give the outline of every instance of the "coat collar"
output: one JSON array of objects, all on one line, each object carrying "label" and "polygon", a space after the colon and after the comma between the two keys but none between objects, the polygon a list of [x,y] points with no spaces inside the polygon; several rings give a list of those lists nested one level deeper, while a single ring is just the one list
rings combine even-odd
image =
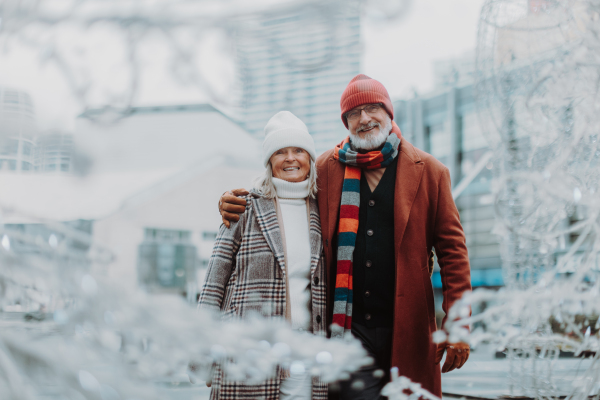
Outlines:
[{"label": "coat collar", "polygon": [[[274,200],[265,197],[256,191],[252,191],[252,202],[256,218],[260,229],[263,235],[283,272],[285,269],[285,244],[282,239],[281,230],[278,222],[276,206]],[[317,200],[310,198],[309,205],[309,240],[311,252],[311,278],[315,271],[321,256],[322,237]]]}]

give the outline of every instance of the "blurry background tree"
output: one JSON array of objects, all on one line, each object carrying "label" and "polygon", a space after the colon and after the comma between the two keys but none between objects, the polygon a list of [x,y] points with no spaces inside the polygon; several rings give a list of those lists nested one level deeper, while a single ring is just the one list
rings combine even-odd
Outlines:
[{"label": "blurry background tree", "polygon": [[[511,363],[509,387],[512,394],[541,398],[564,396],[580,399],[598,395],[600,378],[600,344],[598,335],[600,307],[600,219],[600,165],[599,130],[600,2],[593,0],[570,1],[520,0],[486,1],[482,9],[478,38],[476,95],[483,129],[493,150],[496,232],[500,237],[506,290],[496,293],[476,291],[464,303],[476,306],[487,301],[488,309],[465,320],[483,325],[470,336],[473,342],[492,339],[503,349],[507,349]],[[557,386],[556,361],[561,351],[587,352],[593,358],[581,364],[581,371],[570,387]],[[457,307],[455,316],[462,314]]]},{"label": "blurry background tree", "polygon": [[[168,225],[169,213],[130,226],[144,204],[146,213],[160,214],[146,204],[157,192],[174,194],[177,183],[202,188],[201,197],[189,199],[196,209],[211,210],[220,184],[236,186],[221,174],[198,181],[190,177],[212,175],[211,167],[253,151],[256,139],[269,116],[284,106],[306,120],[320,152],[344,135],[337,108],[340,92],[360,68],[359,18],[398,21],[410,6],[410,1],[203,1],[78,1],[46,2],[6,0],[0,4],[1,31],[4,50],[25,45],[38,50],[41,61],[57,66],[81,105],[80,123],[94,140],[87,146],[95,161],[92,169],[66,134],[51,132],[34,151],[27,117],[17,121],[20,133],[1,147],[17,155],[0,163],[16,170],[62,168],[61,160],[72,157],[92,172],[85,182],[97,188],[84,196],[74,190],[60,194],[77,200],[58,210],[64,199],[28,189],[45,185],[40,180],[26,179],[19,186],[5,176],[1,207],[0,287],[3,310],[28,311],[29,320],[44,319],[39,325],[7,320],[0,336],[0,367],[7,378],[0,390],[15,398],[53,392],[58,396],[109,399],[135,395],[146,398],[147,380],[176,379],[192,354],[201,380],[212,361],[236,354],[248,377],[271,373],[278,362],[319,369],[334,379],[359,365],[359,349],[331,348],[317,340],[308,353],[294,354],[296,337],[284,328],[250,323],[242,329],[218,324],[205,315],[191,315],[188,305],[116,287],[107,266],[132,272],[135,259],[115,250],[133,242],[139,245],[139,275],[148,292],[171,285],[195,302],[195,288],[186,286],[196,261],[184,254],[192,244],[201,247],[210,242],[211,232],[194,217],[187,228]],[[599,169],[598,128],[598,0],[488,0],[482,8],[475,68],[477,111],[492,151],[490,163],[484,156],[473,167],[493,172],[493,202],[497,219],[495,231],[501,239],[504,291],[476,291],[453,310],[453,318],[465,319],[480,328],[470,335],[449,325],[450,340],[490,341],[509,353],[511,394],[542,398],[564,395],[580,399],[599,393],[598,334]],[[170,78],[207,94],[213,105],[136,107],[135,100],[156,77],[155,65],[167,64]],[[568,390],[557,384],[556,359],[563,349],[595,355],[581,363],[581,372]],[[435,132],[422,124],[417,130],[401,127],[409,139],[428,152],[443,147],[444,124]],[[26,94],[4,91],[2,104],[17,105],[24,116],[33,112]],[[211,134],[188,129],[198,123],[217,127],[229,152],[210,141]],[[419,389],[399,376],[387,389],[390,395],[405,399],[404,388]],[[243,161],[227,173],[247,177],[254,164]],[[446,161],[456,177],[460,178],[461,151],[455,151],[455,160]],[[171,155],[161,138],[166,133],[181,143]],[[133,159],[152,169],[153,179],[134,171]],[[119,201],[106,194],[117,181],[122,189]],[[74,205],[89,202],[98,210],[83,213]],[[174,117],[157,124],[155,116],[177,116],[181,124],[174,127]],[[53,156],[56,143],[70,150],[61,157]],[[212,210],[204,215],[206,226],[217,225]],[[205,243],[196,243],[190,232],[201,230]],[[38,204],[23,202],[19,192],[28,193]],[[148,142],[157,142],[162,151],[147,150]],[[116,125],[108,135],[97,126]],[[127,131],[133,126],[147,135],[141,136]],[[418,129],[428,138],[420,144]],[[165,262],[171,255],[179,264]],[[453,129],[461,124],[451,117]],[[476,313],[466,318],[471,305]],[[78,220],[65,223],[74,214]]]},{"label": "blurry background tree", "polygon": [[[288,109],[303,119],[317,139],[317,150],[322,151],[343,132],[338,122],[336,98],[351,78],[360,72],[360,16],[379,21],[396,21],[408,12],[411,0],[331,0],[318,2],[311,0],[264,0],[249,2],[234,0],[219,1],[69,0],[58,2],[7,0],[0,4],[2,47],[7,50],[14,46],[30,46],[39,53],[40,62],[57,66],[79,102],[84,116],[97,122],[110,123],[131,113],[133,105],[146,86],[170,81],[182,86],[195,88],[209,97],[212,104],[241,122],[250,133],[261,132],[268,118],[281,108]],[[169,71],[170,79],[156,76],[156,69],[165,67]]]},{"label": "blurry background tree", "polygon": [[[29,194],[39,205],[30,206],[3,196],[0,215],[0,302],[3,328],[0,335],[0,391],[3,398],[30,399],[42,397],[103,399],[164,397],[147,382],[184,382],[206,380],[213,363],[230,357],[237,361],[229,372],[240,379],[259,380],[275,373],[278,365],[291,366],[293,371],[307,370],[328,380],[339,379],[365,362],[363,350],[354,342],[335,343],[294,333],[283,324],[256,320],[225,325],[208,314],[194,311],[182,298],[154,296],[124,287],[106,274],[107,266],[120,256],[112,248],[101,245],[93,237],[99,227],[83,217],[81,210],[70,213],[63,205],[75,199],[63,191],[58,202]],[[298,75],[298,86],[316,78],[318,87],[333,80],[333,92],[358,72],[358,64],[346,63],[358,52],[358,16],[362,2],[266,1],[73,1],[47,2],[6,0],[0,4],[0,31],[4,51],[24,45],[38,50],[41,63],[56,65],[81,105],[82,117],[96,124],[111,124],[138,111],[132,104],[148,80],[147,67],[158,60],[167,64],[173,80],[208,94],[213,105],[240,118],[258,113],[250,107],[268,96],[274,104],[246,127],[252,134],[272,110],[283,105],[319,124],[333,115],[332,107],[295,103],[294,87],[271,81],[272,89],[265,89],[260,76],[251,76],[266,58],[276,58],[280,75]],[[7,90],[2,92],[3,146],[11,146],[6,170],[71,171],[72,166],[88,166],[69,136],[56,131],[38,139],[26,129],[32,123],[33,105],[23,92]],[[155,281],[163,286],[186,287],[186,278],[195,277],[195,255],[188,239],[189,231],[146,228],[144,241],[140,246],[140,284],[150,290]],[[403,14],[409,1],[369,1],[372,19],[393,19]],[[179,246],[186,253],[176,269],[170,264],[144,267],[146,260],[163,259]],[[221,124],[231,122],[212,106],[199,111],[220,117]],[[129,192],[128,205],[148,198],[147,192],[129,199],[134,190]],[[248,151],[251,140],[238,138],[238,145]],[[91,200],[90,196],[74,201],[76,208]],[[288,52],[292,46],[305,48],[304,52]],[[125,170],[113,165],[113,173],[123,175]],[[218,49],[207,56],[206,45]],[[186,159],[183,168],[198,160]],[[219,73],[210,78],[206,68]],[[168,236],[169,245],[157,244]],[[104,166],[96,161],[95,171]],[[193,305],[196,296],[187,296]]]}]

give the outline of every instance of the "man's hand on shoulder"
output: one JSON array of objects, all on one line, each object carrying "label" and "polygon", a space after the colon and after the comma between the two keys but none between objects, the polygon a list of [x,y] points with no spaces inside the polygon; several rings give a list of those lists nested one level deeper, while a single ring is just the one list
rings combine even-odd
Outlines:
[{"label": "man's hand on shoulder", "polygon": [[445,350],[447,354],[445,362],[442,368],[442,373],[450,372],[455,369],[460,369],[465,363],[468,360],[470,352],[470,348],[468,344],[463,342],[453,343],[444,342],[437,345],[436,360],[436,364],[440,363],[443,357]]},{"label": "man's hand on shoulder", "polygon": [[239,214],[244,213],[246,206],[246,200],[237,196],[245,196],[250,193],[244,189],[234,189],[234,190],[225,192],[219,200],[218,206],[223,222],[228,229],[230,226],[230,221],[236,222],[239,221]]}]

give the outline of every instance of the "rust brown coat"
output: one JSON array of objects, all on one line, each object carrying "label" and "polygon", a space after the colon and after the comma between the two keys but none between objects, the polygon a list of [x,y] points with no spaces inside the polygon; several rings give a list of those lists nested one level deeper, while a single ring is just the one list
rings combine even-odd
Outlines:
[{"label": "rust brown coat", "polygon": [[[441,270],[443,290],[443,309],[446,313],[453,303],[462,296],[463,292],[470,290],[470,268],[465,239],[458,212],[451,194],[450,174],[447,168],[432,156],[416,148],[406,140],[402,138],[396,176],[394,222],[396,277],[394,311],[392,355],[392,366],[399,367],[399,373],[420,384],[434,394],[441,397],[441,379],[440,364],[435,365],[436,346],[430,338],[436,329],[434,299],[428,264],[430,249],[435,248]],[[332,242],[336,233],[345,165],[333,159],[333,150],[328,150],[317,159],[318,185],[318,201],[327,274],[327,320],[331,321],[336,269],[335,251]]]}]

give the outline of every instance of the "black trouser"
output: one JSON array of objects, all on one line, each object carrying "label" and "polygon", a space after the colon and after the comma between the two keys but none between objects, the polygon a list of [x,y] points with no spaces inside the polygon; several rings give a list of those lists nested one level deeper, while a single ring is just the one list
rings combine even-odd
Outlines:
[{"label": "black trouser", "polygon": [[339,387],[339,400],[361,400],[388,399],[379,395],[381,390],[390,380],[392,336],[392,328],[369,328],[352,322],[352,332],[353,336],[361,341],[369,356],[373,358],[373,364],[363,367],[358,371],[352,374],[350,380],[340,382]]}]

